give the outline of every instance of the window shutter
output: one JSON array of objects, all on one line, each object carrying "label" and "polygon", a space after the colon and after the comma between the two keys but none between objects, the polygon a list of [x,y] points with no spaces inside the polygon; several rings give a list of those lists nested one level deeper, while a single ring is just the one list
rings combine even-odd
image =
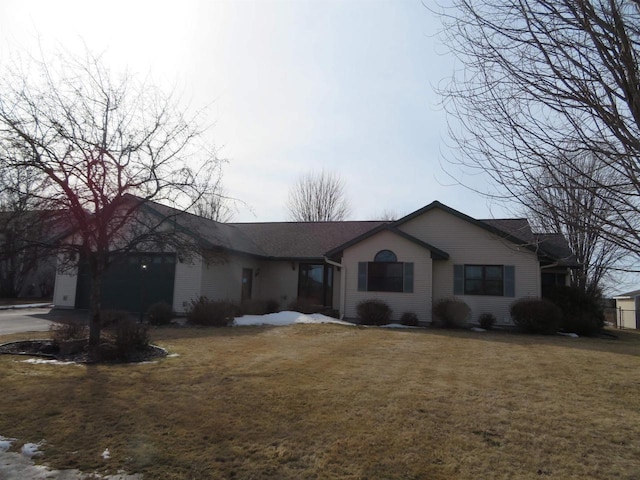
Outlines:
[{"label": "window shutter", "polygon": [[358,291],[367,291],[367,262],[358,262]]},{"label": "window shutter", "polygon": [[414,263],[410,262],[408,263],[404,263],[404,286],[403,291],[406,293],[413,293],[414,269]]},{"label": "window shutter", "polygon": [[504,296],[509,297],[515,297],[515,266],[504,266]]},{"label": "window shutter", "polygon": [[454,295],[464,295],[464,265],[454,265],[454,282],[453,291]]}]

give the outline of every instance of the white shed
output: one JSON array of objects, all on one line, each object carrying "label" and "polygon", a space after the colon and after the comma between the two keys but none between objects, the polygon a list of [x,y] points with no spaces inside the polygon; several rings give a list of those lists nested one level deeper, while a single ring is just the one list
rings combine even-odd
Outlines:
[{"label": "white shed", "polygon": [[640,328],[640,290],[635,290],[630,292],[624,293],[614,297],[616,304],[616,322],[618,327],[625,328],[631,328],[636,329]]}]

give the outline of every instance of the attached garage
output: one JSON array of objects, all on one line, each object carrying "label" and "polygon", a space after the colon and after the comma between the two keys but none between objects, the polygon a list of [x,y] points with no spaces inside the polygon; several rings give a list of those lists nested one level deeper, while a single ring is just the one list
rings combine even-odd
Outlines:
[{"label": "attached garage", "polygon": [[[124,310],[134,312],[146,311],[150,305],[162,301],[172,306],[174,288],[176,255],[169,253],[137,253],[133,254],[120,255],[115,259],[103,276],[102,285],[102,309]],[[88,309],[90,305],[91,277],[86,260],[79,263],[75,308]]]}]

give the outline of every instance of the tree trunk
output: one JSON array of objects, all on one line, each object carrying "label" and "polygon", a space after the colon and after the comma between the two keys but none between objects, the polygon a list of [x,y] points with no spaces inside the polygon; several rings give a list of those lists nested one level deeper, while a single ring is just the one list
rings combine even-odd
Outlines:
[{"label": "tree trunk", "polygon": [[100,317],[101,305],[101,284],[102,276],[99,270],[92,265],[92,277],[90,300],[89,340],[89,349],[92,356],[97,352],[100,343],[101,329],[101,321]]}]

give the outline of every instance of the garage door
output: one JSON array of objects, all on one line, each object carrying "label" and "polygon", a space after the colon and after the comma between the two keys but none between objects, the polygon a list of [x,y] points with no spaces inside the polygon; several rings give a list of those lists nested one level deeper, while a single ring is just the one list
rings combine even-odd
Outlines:
[{"label": "garage door", "polygon": [[[148,307],[154,303],[162,301],[172,305],[175,273],[175,254],[131,254],[119,256],[114,259],[107,272],[103,275],[102,286],[102,308],[124,310],[135,312],[146,311]],[[76,298],[76,308],[88,309],[90,304],[91,279],[87,262],[82,260],[79,269]]]}]

